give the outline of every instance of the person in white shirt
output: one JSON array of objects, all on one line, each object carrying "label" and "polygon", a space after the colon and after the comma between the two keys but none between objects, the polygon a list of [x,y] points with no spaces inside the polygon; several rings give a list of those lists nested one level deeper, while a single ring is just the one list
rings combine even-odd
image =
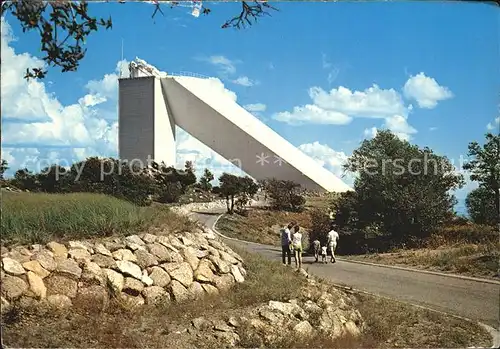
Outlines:
[{"label": "person in white shirt", "polygon": [[326,245],[321,247],[322,263],[327,263],[326,259],[327,257],[327,247]]},{"label": "person in white shirt", "polygon": [[302,266],[302,235],[300,232],[300,228],[297,224],[294,227],[294,233],[292,236],[292,244],[294,252],[295,260],[297,268],[299,270]]},{"label": "person in white shirt", "polygon": [[335,256],[335,252],[339,238],[339,236],[338,232],[334,230],[333,226],[332,229],[328,232],[327,237],[327,244],[329,251],[330,249],[331,257],[331,262],[334,263],[336,262]]},{"label": "person in white shirt", "polygon": [[294,226],[294,222],[292,222],[287,225],[281,229],[281,234],[282,256],[282,263],[285,265],[291,265],[291,246],[290,246],[292,241],[291,238],[291,233],[290,229]]}]

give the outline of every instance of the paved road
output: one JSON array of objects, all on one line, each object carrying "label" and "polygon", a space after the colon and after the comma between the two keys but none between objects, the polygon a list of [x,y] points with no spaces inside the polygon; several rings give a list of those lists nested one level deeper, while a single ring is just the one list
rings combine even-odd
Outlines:
[{"label": "paved road", "polygon": [[[351,286],[357,289],[405,301],[461,316],[481,322],[494,328],[499,328],[500,285],[485,283],[429,274],[339,261],[334,264],[315,264],[312,257],[304,257],[304,268],[314,275],[328,279],[336,283]],[[268,258],[276,260],[281,260],[281,252],[279,248],[261,244],[241,242],[230,240],[231,244],[247,249],[251,252],[258,253]],[[208,227],[212,227],[218,215],[197,214],[197,218]]]}]

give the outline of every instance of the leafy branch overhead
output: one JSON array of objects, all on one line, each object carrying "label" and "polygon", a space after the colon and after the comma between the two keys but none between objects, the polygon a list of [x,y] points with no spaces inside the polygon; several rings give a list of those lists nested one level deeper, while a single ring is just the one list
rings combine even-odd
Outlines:
[{"label": "leafy branch overhead", "polygon": [[[87,36],[101,27],[108,29],[112,28],[111,18],[106,20],[102,18],[98,19],[88,15],[88,4],[84,2],[45,2],[38,0],[27,1],[7,2],[2,3],[1,12],[2,17],[8,11],[19,20],[23,31],[35,31],[40,34],[41,50],[45,55],[42,59],[51,67],[60,66],[63,72],[76,71],[80,62],[84,57],[87,51],[83,47]],[[31,69],[27,69],[25,78],[45,78],[48,69],[37,67]]]},{"label": "leafy branch overhead", "polygon": [[[23,32],[34,31],[40,35],[41,51],[44,55],[41,59],[46,63],[46,67],[36,67],[27,69],[25,79],[44,79],[50,67],[60,67],[62,72],[76,71],[87,51],[84,47],[87,37],[101,28],[112,29],[112,22],[111,18],[106,19],[93,17],[88,14],[88,3],[84,1],[75,2],[57,1],[49,2],[38,0],[28,1],[3,1],[1,7],[1,16],[9,13],[19,21]],[[221,28],[243,28],[265,15],[270,16],[269,10],[278,10],[264,1],[241,1],[242,9],[240,14],[224,23]],[[156,0],[154,4],[153,19],[159,13],[164,15],[161,6],[165,5]],[[202,5],[198,8],[201,14],[207,15],[213,11]],[[181,2],[173,1],[166,2],[170,8],[178,6]],[[119,1],[124,4],[127,1]]]}]

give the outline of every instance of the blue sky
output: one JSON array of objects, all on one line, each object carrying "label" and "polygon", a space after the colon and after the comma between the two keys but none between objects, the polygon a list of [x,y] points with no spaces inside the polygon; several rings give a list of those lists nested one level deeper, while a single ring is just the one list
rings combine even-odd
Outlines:
[{"label": "blue sky", "polygon": [[[363,139],[372,136],[376,128],[388,127],[401,137],[421,146],[427,146],[459,163],[460,157],[466,155],[468,141],[482,140],[488,130],[499,130],[498,96],[500,73],[499,47],[500,19],[498,8],[490,5],[452,2],[343,2],[337,3],[277,3],[279,10],[246,30],[220,29],[224,21],[240,12],[240,3],[207,4],[213,10],[209,16],[193,17],[189,7],[163,8],[165,15],[152,20],[153,6],[139,3],[102,3],[89,5],[93,15],[113,18],[113,30],[97,32],[87,40],[88,53],[77,72],[63,74],[53,68],[44,82],[27,83],[13,74],[22,74],[40,55],[36,34],[23,34],[9,15],[1,26],[12,30],[2,32],[2,154],[14,167],[25,166],[32,167],[42,159],[76,159],[90,155],[116,155],[116,67],[121,58],[122,39],[124,43],[124,59],[129,61],[138,56],[163,71],[172,72],[188,71],[219,78],[226,88],[237,94],[237,102],[255,113],[278,133],[338,174],[340,161],[351,154]],[[184,150],[220,161],[185,134],[178,138]],[[462,198],[475,185],[470,183],[456,195]],[[99,103],[89,101],[100,95]]]}]

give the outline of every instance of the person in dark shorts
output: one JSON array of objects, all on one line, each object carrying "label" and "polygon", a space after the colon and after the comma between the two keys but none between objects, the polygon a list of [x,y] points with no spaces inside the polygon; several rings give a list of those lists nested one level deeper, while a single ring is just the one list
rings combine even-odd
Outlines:
[{"label": "person in dark shorts", "polygon": [[316,238],[313,242],[313,248],[314,252],[315,262],[317,262],[319,261],[319,257],[321,248],[321,244],[319,240],[317,239]]},{"label": "person in dark shorts", "polygon": [[290,229],[296,224],[293,221],[286,226],[281,229],[281,234],[282,256],[282,263],[285,265],[291,265],[291,259],[292,255],[291,248],[291,233]]}]

